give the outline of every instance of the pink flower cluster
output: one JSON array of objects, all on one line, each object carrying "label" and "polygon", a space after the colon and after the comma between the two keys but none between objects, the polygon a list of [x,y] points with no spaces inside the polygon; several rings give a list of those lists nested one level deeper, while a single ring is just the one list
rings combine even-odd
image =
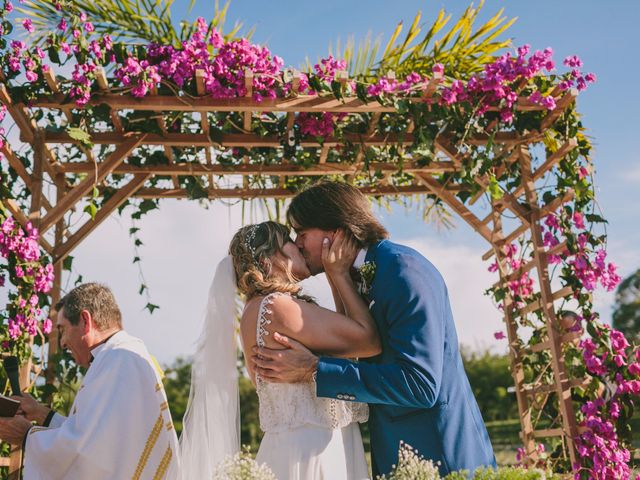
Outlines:
[{"label": "pink flower cluster", "polygon": [[[16,313],[9,321],[9,336],[14,339],[26,332],[30,335],[35,335],[42,313],[39,304],[38,293],[46,293],[50,291],[54,279],[52,264],[42,264],[38,236],[38,231],[28,223],[25,230],[11,217],[6,217],[0,225],[0,255],[6,259],[12,259],[10,263],[14,265],[13,271],[16,281],[24,284],[24,288],[20,288],[18,297],[15,301]],[[51,329],[51,322],[44,321],[43,331],[48,334]],[[2,276],[0,283],[4,284],[4,276]],[[5,265],[4,270],[9,267]]]},{"label": "pink flower cluster", "polygon": [[[583,231],[586,229],[583,213],[575,211],[569,219],[562,219],[556,214],[550,214],[544,219],[543,240],[545,247],[551,248],[560,243],[560,237],[573,234],[572,228],[582,232],[577,235],[576,242],[578,249],[572,256],[567,248],[559,255],[549,255],[549,263],[560,263],[562,258],[587,291],[593,291],[599,282],[608,292],[614,290],[621,280],[615,264],[606,262],[607,252],[602,247],[592,252],[589,248],[589,235]],[[562,220],[566,226],[560,225]]]},{"label": "pink flower cluster", "polygon": [[[226,42],[218,31],[214,29],[210,32],[204,18],[198,18],[196,26],[196,30],[192,37],[183,43],[181,49],[154,44],[150,45],[147,59],[139,60],[132,55],[120,66],[116,69],[115,74],[124,86],[132,86],[132,96],[144,97],[152,87],[163,80],[168,80],[183,88],[186,82],[192,80],[197,69],[203,70],[205,91],[215,98],[225,98],[244,97],[247,93],[245,77],[249,71],[253,74],[252,87],[253,98],[259,101],[263,98],[275,98],[279,87],[283,62],[279,57],[275,56],[265,47],[251,44],[247,39],[242,39]],[[209,53],[211,48],[218,53]]]},{"label": "pink flower cluster", "polygon": [[571,69],[571,70],[564,80],[559,85],[560,90],[566,90],[574,86],[580,91],[585,90],[589,83],[593,83],[597,80],[595,74],[591,73],[583,74],[579,69],[584,65],[580,58],[574,55],[564,58],[563,64]]},{"label": "pink flower cluster", "polygon": [[615,399],[607,403],[603,399],[599,398],[593,401],[589,401],[580,408],[585,417],[582,425],[588,429],[575,440],[578,454],[583,460],[583,466],[575,465],[576,473],[574,477],[577,480],[584,478],[583,473],[588,472],[589,477],[595,480],[628,479],[632,476],[628,463],[630,459],[630,452],[620,444],[614,425],[615,420],[619,417],[620,405]]},{"label": "pink flower cluster", "polygon": [[[509,52],[503,55],[494,62],[485,66],[482,73],[471,77],[467,83],[457,80],[453,81],[451,86],[444,88],[441,93],[441,104],[450,105],[468,101],[477,104],[476,115],[482,116],[492,107],[499,108],[501,121],[510,124],[513,120],[513,108],[518,99],[518,91],[521,85],[543,71],[551,72],[556,66],[552,58],[553,52],[551,48],[535,52],[528,57],[530,50],[529,45],[525,45],[517,49],[517,56],[512,56]],[[554,97],[535,90],[528,96],[531,102],[541,105],[548,110],[553,110],[557,107]],[[580,79],[580,85],[586,87],[586,83],[596,81],[593,73],[583,77],[575,69],[567,75],[564,86],[568,88],[573,85],[571,78]]]},{"label": "pink flower cluster", "polygon": [[[490,107],[499,107],[501,120],[507,123],[513,122],[513,106],[518,101],[517,81],[528,80],[543,70],[551,71],[555,66],[552,58],[553,52],[549,47],[543,51],[537,51],[527,59],[530,48],[527,44],[517,49],[517,56],[513,56],[509,53],[504,54],[494,62],[485,66],[482,73],[471,77],[466,85],[459,81],[454,81],[450,87],[444,89],[441,95],[442,103],[447,105],[467,101],[474,101],[478,103],[476,114],[481,117]],[[536,101],[551,110],[555,108],[555,102],[552,97],[542,97],[539,92],[535,92],[531,101]]]},{"label": "pink flower cluster", "polygon": [[[532,296],[534,292],[534,282],[529,272],[523,272],[519,278],[509,281],[507,285],[511,295],[516,301],[516,306],[524,306],[524,300]],[[509,275],[519,270],[522,265],[522,260],[518,255],[519,250],[517,245],[513,243],[504,247],[504,251],[507,269],[506,274]],[[496,272],[498,268],[497,260],[488,267],[489,272]]]},{"label": "pink flower cluster", "polygon": [[378,96],[384,93],[406,92],[416,85],[423,82],[422,76],[415,72],[413,72],[407,76],[403,82],[399,82],[393,78],[381,77],[376,83],[372,84],[367,87],[367,94],[371,96]]},{"label": "pink flower cluster", "polygon": [[158,72],[158,67],[150,64],[149,60],[140,60],[134,56],[130,56],[125,60],[124,64],[115,71],[115,77],[120,80],[123,86],[127,87],[131,87],[131,92],[133,96],[139,97],[143,97],[161,81],[161,77]]},{"label": "pink flower cluster", "polygon": [[300,134],[316,137],[321,137],[326,138],[331,136],[334,132],[335,120],[340,120],[347,115],[343,113],[333,114],[329,112],[324,112],[321,114],[302,112],[298,114],[296,122],[300,129]]},{"label": "pink flower cluster", "polygon": [[576,466],[577,472],[575,479],[581,478],[580,473],[588,472],[589,478],[600,479],[630,479],[630,472],[628,468],[629,453],[618,436],[615,427],[615,422],[619,419],[622,408],[626,405],[633,404],[634,398],[640,395],[640,350],[633,351],[629,343],[622,333],[605,325],[598,325],[595,338],[582,340],[579,345],[583,350],[583,356],[588,373],[602,378],[604,382],[616,386],[615,391],[609,400],[598,398],[583,405],[581,410],[585,417],[581,425],[587,429],[577,440],[577,449],[582,460],[582,467]]}]

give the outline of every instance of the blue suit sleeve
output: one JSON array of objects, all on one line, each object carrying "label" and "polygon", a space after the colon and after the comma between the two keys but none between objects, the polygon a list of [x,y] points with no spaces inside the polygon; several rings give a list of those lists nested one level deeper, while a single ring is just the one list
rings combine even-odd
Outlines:
[{"label": "blue suit sleeve", "polygon": [[437,402],[442,379],[445,344],[445,317],[451,314],[445,285],[437,270],[429,264],[407,256],[395,256],[385,267],[377,272],[375,276],[382,275],[375,280],[384,282],[385,286],[374,291],[377,307],[388,330],[385,335],[387,342],[384,363],[353,362],[349,360],[325,357],[320,358],[317,370],[317,396],[335,398],[341,397],[368,403],[420,408],[430,408]]}]

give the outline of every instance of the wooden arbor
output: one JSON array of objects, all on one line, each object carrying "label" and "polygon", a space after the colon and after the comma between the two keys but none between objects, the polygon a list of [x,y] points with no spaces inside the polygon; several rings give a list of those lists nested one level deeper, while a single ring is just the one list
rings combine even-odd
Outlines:
[{"label": "wooden arbor", "polygon": [[[574,440],[578,432],[570,389],[583,383],[581,379],[570,379],[563,361],[563,345],[581,334],[565,332],[559,325],[555,304],[573,293],[568,287],[554,292],[550,279],[548,256],[563,251],[563,243],[547,250],[542,243],[541,219],[573,199],[571,191],[546,205],[537,195],[537,186],[565,156],[577,147],[577,140],[571,139],[546,158],[532,158],[532,146],[540,141],[547,130],[575,99],[576,91],[553,92],[559,108],[544,114],[540,130],[523,135],[510,131],[464,139],[466,145],[498,145],[507,163],[503,168],[519,168],[522,185],[483,206],[478,201],[489,187],[490,179],[484,174],[475,175],[476,189],[462,201],[464,186],[446,180],[447,175],[464,169],[467,150],[446,129],[435,138],[436,158],[425,164],[406,155],[402,162],[366,161],[368,149],[396,144],[402,156],[414,142],[412,121],[402,134],[382,134],[387,115],[397,114],[394,107],[350,97],[342,98],[297,95],[296,81],[289,98],[255,101],[251,98],[251,77],[247,76],[248,97],[219,100],[204,96],[203,72],[196,72],[199,97],[152,95],[142,98],[111,92],[106,74],[98,72],[97,91],[86,107],[107,106],[110,119],[83,139],[63,129],[49,130],[36,120],[40,111],[66,117],[72,125],[76,105],[65,99],[51,70],[44,74],[51,92],[27,105],[13,101],[6,85],[0,83],[0,98],[19,129],[21,141],[30,145],[34,153],[32,165],[26,166],[8,144],[0,150],[31,195],[30,211],[25,214],[15,202],[6,202],[15,218],[25,225],[29,220],[41,230],[41,246],[53,257],[56,279],[52,295],[54,302],[60,297],[62,262],[87,235],[128,199],[188,198],[189,192],[182,181],[188,177],[199,177],[207,198],[286,198],[297,192],[288,186],[287,178],[306,177],[345,176],[370,196],[425,195],[438,199],[464,220],[491,246],[484,259],[495,256],[501,275],[496,287],[504,287],[524,273],[536,271],[538,289],[531,304],[516,304],[508,294],[503,298],[512,369],[522,428],[522,439],[528,456],[535,457],[537,438],[561,437],[571,464],[576,461]],[[267,113],[285,116],[289,131],[300,112],[327,112],[366,116],[369,126],[367,133],[338,138],[302,139],[299,149],[316,152],[313,164],[300,164],[283,157],[279,163],[255,163],[249,155],[230,163],[218,161],[222,151],[234,156],[234,149],[283,149],[283,139],[255,134],[252,127]],[[523,362],[524,351],[518,320],[537,311],[546,323],[546,336],[532,350],[551,354],[547,374],[527,379]],[[507,263],[504,247],[524,237],[534,245],[531,259],[512,272]],[[243,120],[236,133],[211,136],[212,116],[219,112],[237,112]],[[196,117],[199,128],[188,131],[168,131],[168,120],[174,112],[185,112]],[[97,197],[103,200],[93,219],[72,224],[68,218],[80,206]],[[142,132],[123,118],[137,111],[156,122],[160,133]],[[146,147],[164,153],[165,162],[151,164],[132,160],[139,149]],[[358,148],[354,163],[341,162],[335,152],[347,143]],[[539,428],[539,415],[551,397],[556,401],[555,416]],[[199,161],[183,162],[180,153],[184,148],[197,151]],[[435,75],[424,89],[423,101],[430,96],[441,79]],[[523,98],[518,101],[517,110],[545,110]],[[71,162],[58,154],[74,147],[81,154]],[[49,343],[49,357],[57,350],[55,330]],[[30,376],[29,365],[23,370],[24,386]],[[16,454],[9,461],[15,472]],[[47,381],[53,381],[52,370],[47,371]],[[347,82],[346,75],[340,75],[340,82]],[[150,186],[154,178],[163,180]],[[117,179],[117,189],[109,187]]]}]

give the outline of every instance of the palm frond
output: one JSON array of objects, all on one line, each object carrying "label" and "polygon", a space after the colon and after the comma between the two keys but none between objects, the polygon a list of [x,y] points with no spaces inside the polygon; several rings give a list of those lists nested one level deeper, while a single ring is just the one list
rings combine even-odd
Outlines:
[{"label": "palm frond", "polygon": [[[189,22],[180,22],[180,33],[176,29],[171,18],[171,6],[175,0],[70,0],[72,10],[81,11],[87,13],[87,20],[93,23],[97,35],[109,35],[118,41],[135,43],[140,42],[153,42],[165,45],[180,46],[181,42],[193,33],[195,25]],[[31,19],[35,30],[29,39],[41,45],[48,34],[55,29],[62,16],[70,22],[74,19],[71,11],[56,11],[54,0],[27,0],[18,10]],[[209,27],[219,29],[226,38],[234,38],[242,27],[242,23],[236,23],[229,32],[224,33],[224,26],[230,1],[228,0],[221,8],[217,0],[214,9],[214,16]],[[197,0],[191,0],[190,9],[195,6]],[[66,35],[71,35],[71,29],[67,30]]]},{"label": "palm frond", "polygon": [[[347,64],[347,70],[351,77],[368,76],[375,67],[377,55],[380,48],[380,37],[373,39],[371,32],[368,32],[365,38],[359,42],[357,48],[354,37],[350,35],[343,48],[339,36],[334,47],[329,45],[329,54],[339,59],[345,60]],[[310,67],[308,59],[306,68]]]},{"label": "palm frond", "polygon": [[428,74],[435,63],[443,63],[447,76],[464,79],[481,70],[485,64],[495,59],[501,50],[511,45],[511,39],[499,39],[517,19],[508,19],[504,14],[504,10],[499,11],[483,24],[477,25],[479,14],[484,5],[484,0],[476,8],[472,3],[455,22],[451,25],[452,16],[441,8],[432,24],[427,28],[421,24],[422,17],[421,12],[417,13],[410,26],[403,35],[403,21],[397,24],[379,58],[377,56],[379,49],[379,38],[374,49],[369,35],[355,47],[356,41],[351,37],[343,50],[330,48],[331,53],[348,61],[350,75],[362,78],[378,76],[393,71],[399,76],[414,72]]}]

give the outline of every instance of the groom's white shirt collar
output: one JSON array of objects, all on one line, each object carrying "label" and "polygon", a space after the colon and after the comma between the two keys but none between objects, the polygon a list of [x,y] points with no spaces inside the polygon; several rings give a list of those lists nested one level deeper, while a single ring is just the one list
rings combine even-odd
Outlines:
[{"label": "groom's white shirt collar", "polygon": [[353,268],[357,269],[364,265],[366,257],[367,251],[367,249],[361,249],[356,257],[356,258],[353,264]]}]

